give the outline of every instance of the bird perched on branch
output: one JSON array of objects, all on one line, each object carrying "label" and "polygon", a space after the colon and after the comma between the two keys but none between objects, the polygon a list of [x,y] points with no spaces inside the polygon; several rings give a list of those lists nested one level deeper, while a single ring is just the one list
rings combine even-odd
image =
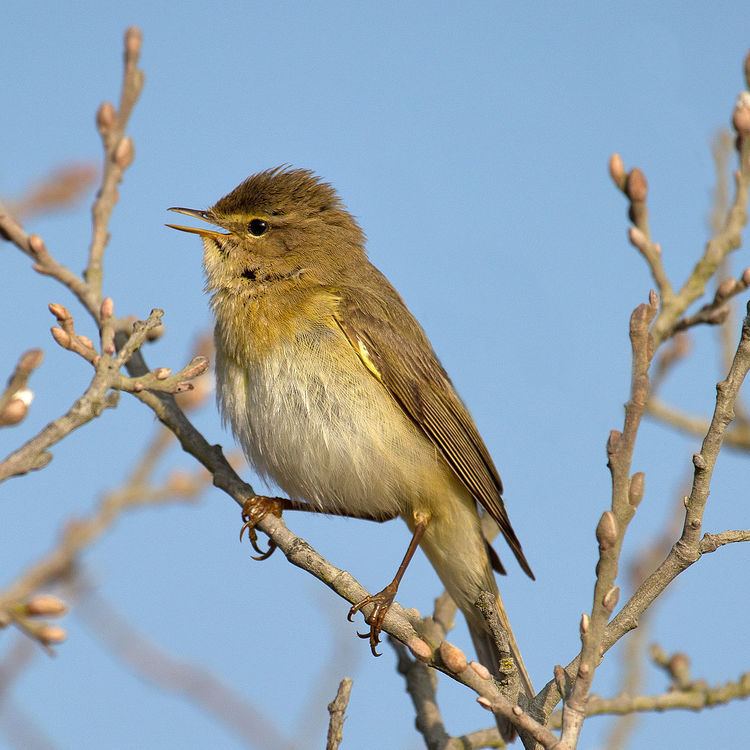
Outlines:
[{"label": "bird perched on branch", "polygon": [[[375,654],[384,618],[414,552],[421,547],[466,618],[480,661],[497,676],[500,672],[498,646],[475,603],[484,591],[494,594],[499,621],[507,635],[523,692],[534,694],[501,600],[491,568],[506,572],[481,532],[479,506],[494,519],[522,569],[534,578],[504,507],[501,479],[476,427],[421,328],[387,279],[368,260],[362,231],[333,188],[305,169],[276,168],[253,175],[207,210],[171,209],[207,222],[218,228],[170,226],[200,235],[203,241],[206,284],[216,321],[215,332],[218,399],[222,413],[253,465],[287,492],[290,499],[253,497],[245,504],[245,520],[255,544],[254,526],[268,511],[305,510],[382,521],[401,516],[413,536],[395,577],[383,590],[352,606],[349,617],[366,608],[370,647]],[[512,725],[501,719],[498,723],[505,738],[513,736]]]}]

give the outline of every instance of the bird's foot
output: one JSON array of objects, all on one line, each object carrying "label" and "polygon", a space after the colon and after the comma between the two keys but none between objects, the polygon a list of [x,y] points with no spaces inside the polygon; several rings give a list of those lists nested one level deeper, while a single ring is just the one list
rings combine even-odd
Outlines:
[{"label": "bird's foot", "polygon": [[243,525],[240,532],[240,540],[242,541],[246,529],[250,543],[258,554],[251,557],[256,560],[265,560],[275,551],[276,545],[273,540],[269,540],[268,549],[264,551],[258,545],[256,526],[268,513],[281,517],[284,504],[280,498],[261,496],[254,496],[247,499],[243,505],[242,514]]},{"label": "bird's foot", "polygon": [[356,633],[360,638],[368,639],[372,654],[377,657],[381,655],[376,649],[380,641],[380,635],[384,619],[395,598],[399,584],[394,580],[379,593],[366,597],[351,607],[348,614],[347,619],[351,622],[355,614],[368,604],[375,605],[370,615],[365,618],[365,622],[371,627],[368,633]]}]

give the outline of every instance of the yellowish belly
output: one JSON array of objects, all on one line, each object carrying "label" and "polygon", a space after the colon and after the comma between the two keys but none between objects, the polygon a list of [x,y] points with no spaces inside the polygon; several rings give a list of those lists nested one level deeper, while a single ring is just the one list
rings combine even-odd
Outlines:
[{"label": "yellowish belly", "polygon": [[322,325],[295,339],[281,342],[261,357],[253,357],[241,364],[229,358],[217,340],[217,377],[218,397],[222,412],[248,457],[260,473],[271,478],[292,497],[308,500],[323,510],[344,510],[353,513],[392,515],[410,513],[414,508],[432,505],[435,494],[445,494],[446,468],[433,445],[411,422],[381,384],[368,372],[341,332]]}]

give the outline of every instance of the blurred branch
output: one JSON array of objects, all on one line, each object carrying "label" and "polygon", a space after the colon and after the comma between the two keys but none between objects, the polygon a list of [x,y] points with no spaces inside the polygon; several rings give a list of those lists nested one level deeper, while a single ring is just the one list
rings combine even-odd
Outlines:
[{"label": "blurred branch", "polygon": [[89,164],[68,164],[57,168],[19,198],[9,203],[10,212],[14,215],[25,220],[41,215],[64,209],[79,201],[87,190],[93,185],[97,174],[96,168]]},{"label": "blurred branch", "polygon": [[329,726],[327,736],[326,750],[338,750],[343,738],[343,727],[345,719],[345,713],[349,700],[353,681],[349,678],[345,678],[341,680],[335,699],[328,706],[328,710],[330,717]]},{"label": "blurred branch", "polygon": [[57,545],[37,562],[31,566],[0,594],[0,625],[14,624],[45,645],[57,642],[65,638],[64,632],[53,631],[54,638],[50,638],[49,627],[29,618],[47,614],[62,614],[48,612],[49,607],[42,612],[29,611],[30,597],[40,589],[52,586],[65,579],[78,562],[82,554],[109,529],[124,512],[136,508],[178,501],[182,502],[196,499],[208,484],[209,476],[201,470],[193,474],[173,473],[163,485],[153,485],[149,480],[158,460],[172,441],[171,433],[160,428],[145,448],[143,457],[122,487],[106,494],[90,516],[69,521],[61,533]]},{"label": "blurred branch", "polygon": [[161,689],[184,697],[192,704],[210,715],[242,741],[247,747],[257,747],[266,750],[285,750],[290,746],[272,722],[253,705],[205,668],[176,658],[154,644],[131,626],[103,597],[87,587],[76,611],[97,638],[101,640],[112,654],[131,668],[139,677]]},{"label": "blurred branch", "polygon": [[0,395],[0,427],[8,426],[17,424],[23,420],[28,412],[28,408],[33,398],[33,393],[28,387],[28,381],[32,372],[41,365],[43,358],[43,352],[39,349],[30,349],[22,355],[9,379],[5,390]]}]

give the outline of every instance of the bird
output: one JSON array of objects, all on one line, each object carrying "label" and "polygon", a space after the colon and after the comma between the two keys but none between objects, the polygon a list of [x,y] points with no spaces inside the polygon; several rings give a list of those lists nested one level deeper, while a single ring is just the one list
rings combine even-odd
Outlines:
[{"label": "bird", "polygon": [[[253,174],[206,210],[174,207],[170,210],[208,223],[197,227],[169,224],[171,228],[201,236],[206,288],[215,320],[217,400],[222,416],[258,473],[279,485],[289,498],[253,497],[245,503],[243,518],[256,550],[254,527],[266,513],[301,510],[379,521],[401,517],[411,532],[411,540],[394,578],[380,591],[351,606],[349,619],[370,604],[368,640],[375,656],[384,619],[412,556],[421,547],[466,620],[479,660],[498,677],[499,648],[475,602],[484,591],[493,594],[500,623],[507,635],[523,693],[532,698],[533,689],[492,572],[506,573],[498,556],[482,534],[480,512],[491,516],[525,574],[535,579],[506,511],[501,478],[471,416],[434,351],[428,337],[390,282],[368,259],[364,233],[335,190],[312,171],[284,165]],[[497,724],[506,739],[514,737],[513,725],[500,717]]]}]

